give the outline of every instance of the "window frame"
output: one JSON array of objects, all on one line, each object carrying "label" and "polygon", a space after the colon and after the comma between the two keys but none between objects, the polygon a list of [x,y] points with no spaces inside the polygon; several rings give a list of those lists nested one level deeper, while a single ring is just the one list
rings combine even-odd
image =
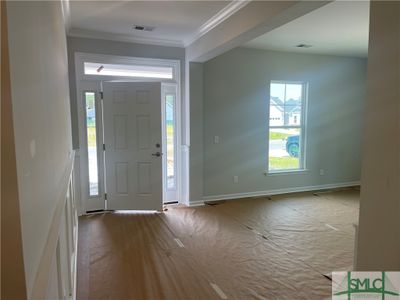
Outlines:
[{"label": "window frame", "polygon": [[[80,52],[75,52],[75,58],[76,80],[103,81],[114,81],[118,80],[122,81],[124,80],[133,82],[138,81],[153,82],[176,83],[180,85],[180,61],[172,59],[162,59],[148,58],[102,54],[95,54]],[[108,75],[99,75],[85,74],[85,62],[89,63],[110,64],[132,65],[143,66],[166,67],[172,67],[172,79],[144,77],[118,76]]]},{"label": "window frame", "polygon": [[[86,133],[84,139],[85,144],[86,148],[85,154],[87,158],[85,167],[87,172],[87,179],[86,183],[87,187],[86,195],[88,199],[98,199],[103,197],[104,191],[104,182],[102,173],[103,171],[102,163],[103,157],[103,150],[102,121],[102,117],[100,97],[98,93],[95,89],[86,88],[82,90],[82,96],[84,108],[84,117],[85,121],[83,125]],[[95,123],[96,135],[97,175],[98,185],[97,190],[97,194],[93,195],[90,194],[89,158],[88,135],[87,117],[86,100],[86,93],[94,93],[94,102],[96,125]]]},{"label": "window frame", "polygon": [[[307,123],[308,107],[307,109],[308,101],[308,83],[303,81],[279,80],[271,80],[269,83],[268,113],[267,124],[267,162],[266,173],[269,175],[279,174],[298,173],[302,172],[307,171],[306,164],[306,153],[307,127]],[[301,121],[299,126],[270,126],[271,91],[271,84],[298,84],[302,86],[301,117]],[[270,134],[270,130],[275,128],[292,129],[300,129],[300,147],[299,164],[299,168],[291,169],[285,169],[269,170],[269,162]]]},{"label": "window frame", "polygon": [[176,106],[173,112],[174,124],[174,145],[175,143],[174,152],[174,187],[168,187],[168,179],[167,175],[168,165],[167,163],[168,155],[167,149],[165,149],[163,157],[164,161],[163,176],[163,184],[165,188],[164,190],[165,196],[164,195],[165,202],[169,202],[173,199],[179,199],[179,191],[180,179],[179,168],[181,168],[179,154],[178,150],[179,150],[178,140],[179,136],[177,131],[179,126],[180,118],[179,119],[178,108],[180,112],[180,105],[178,102],[178,85],[169,83],[162,83],[162,106],[163,122],[162,127],[163,145],[167,146],[167,135],[166,112],[166,99],[167,95],[173,95],[174,99],[174,106]]},{"label": "window frame", "polygon": [[[138,79],[142,80],[159,81],[168,81],[175,80],[176,74],[174,66],[160,65],[156,62],[150,61],[151,65],[147,65],[143,63],[121,63],[123,62],[115,63],[111,63],[84,61],[83,64],[83,68],[84,76],[92,77],[111,78],[130,78],[137,81]],[[170,69],[170,73],[171,77],[153,76],[148,75],[146,76],[136,76],[125,74],[121,75],[113,74],[107,74],[107,67],[110,66],[131,66],[140,68],[141,67],[145,68],[148,67],[162,68],[166,68]],[[86,68],[87,68],[86,64],[97,64],[103,67],[105,66],[106,70],[105,73],[96,73],[94,74],[90,73],[86,73]],[[120,69],[124,70],[123,67]]]},{"label": "window frame", "polygon": [[[187,146],[182,142],[189,141],[190,131],[184,129],[183,123],[187,121],[183,115],[188,109],[186,98],[182,96],[182,86],[181,75],[182,71],[180,59],[164,59],[141,57],[100,54],[81,52],[74,52],[75,77],[76,93],[78,105],[78,110],[79,150],[76,156],[79,163],[79,172],[81,191],[79,195],[81,199],[78,213],[83,214],[87,211],[106,209],[105,192],[105,179],[103,142],[101,145],[101,161],[98,169],[101,174],[100,180],[101,184],[101,188],[99,197],[88,197],[89,193],[87,189],[88,175],[87,169],[88,161],[87,151],[85,151],[86,139],[85,118],[84,91],[96,91],[96,96],[101,99],[100,94],[102,90],[102,82],[108,81],[121,82],[160,82],[162,86],[167,85],[176,85],[176,112],[175,110],[176,121],[176,191],[172,191],[176,194],[176,198],[179,203],[187,203],[188,194],[183,192],[188,188],[188,176],[183,176],[187,173],[184,166],[187,166],[188,156]],[[173,68],[173,78],[171,79],[128,77],[122,77],[84,74],[84,62],[119,64],[129,64],[149,66],[164,66]],[[167,195],[172,192],[163,188],[163,201],[168,202]],[[103,112],[102,102],[100,100],[101,116]],[[100,131],[103,132],[103,126],[102,122]]]}]

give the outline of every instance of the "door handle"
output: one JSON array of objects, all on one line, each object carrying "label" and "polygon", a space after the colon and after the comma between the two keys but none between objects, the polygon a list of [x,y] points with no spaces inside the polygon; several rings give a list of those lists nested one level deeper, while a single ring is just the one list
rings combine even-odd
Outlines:
[{"label": "door handle", "polygon": [[163,154],[159,152],[154,153],[150,154],[153,156],[159,157]]}]

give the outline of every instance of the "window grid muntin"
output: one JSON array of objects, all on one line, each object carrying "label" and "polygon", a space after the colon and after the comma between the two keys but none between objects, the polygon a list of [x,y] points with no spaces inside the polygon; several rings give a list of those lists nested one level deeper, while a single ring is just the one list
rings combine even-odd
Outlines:
[{"label": "window grid muntin", "polygon": [[[304,171],[306,168],[306,149],[305,145],[306,137],[306,122],[307,114],[306,116],[307,106],[308,84],[304,82],[298,81],[280,81],[274,80],[270,82],[270,91],[268,105],[268,133],[267,168],[267,173],[289,173],[295,171]],[[300,124],[295,126],[291,125],[270,125],[271,94],[271,84],[285,84],[285,99],[286,97],[286,85],[294,84],[301,85],[301,104]],[[299,154],[299,168],[283,169],[270,169],[270,129],[300,129],[299,146],[300,151]]]}]

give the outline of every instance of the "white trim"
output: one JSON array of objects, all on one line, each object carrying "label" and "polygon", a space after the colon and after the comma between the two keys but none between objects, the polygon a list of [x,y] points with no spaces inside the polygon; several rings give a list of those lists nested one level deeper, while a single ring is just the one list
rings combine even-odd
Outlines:
[{"label": "white trim", "polygon": [[76,233],[75,234],[76,238],[75,239],[74,247],[73,262],[72,275],[73,273],[73,283],[72,296],[72,300],[76,300],[77,298],[77,265],[78,239],[79,226],[79,222],[76,223],[76,228],[74,229]]},{"label": "white trim", "polygon": [[189,203],[189,206],[199,206],[203,205],[205,201],[215,201],[236,199],[252,197],[267,196],[300,192],[315,191],[327,189],[340,188],[356,186],[360,186],[360,181],[352,181],[354,182],[349,182],[328,184],[309,186],[298,187],[278,189],[263,191],[250,192],[230,194],[218,195],[209,196],[205,196],[200,200],[193,201]]},{"label": "white trim", "polygon": [[[181,69],[180,60],[133,57],[125,56],[84,53],[84,52],[75,52],[75,69],[78,111],[79,138],[80,160],[80,173],[81,203],[82,207],[78,209],[84,213],[89,210],[100,209],[104,208],[96,208],[88,206],[88,189],[87,185],[88,179],[88,174],[87,170],[88,160],[86,148],[85,121],[85,115],[83,99],[83,91],[87,90],[94,91],[98,94],[100,90],[101,81],[122,81],[126,82],[143,81],[147,82],[152,81],[156,81],[166,85],[173,84],[177,85],[176,98],[176,133],[177,145],[176,149],[177,171],[176,177],[177,191],[177,199],[179,203],[186,202],[181,194],[187,181],[182,179],[186,174],[183,170],[183,160],[181,144],[182,135],[181,114],[181,105],[182,101],[181,94]],[[84,68],[83,63],[86,61],[103,63],[124,64],[132,64],[152,66],[167,66],[173,68],[173,79],[162,79],[152,80],[148,78],[139,78],[110,76],[84,75]],[[96,199],[96,203],[91,202],[97,206],[97,201],[104,201],[105,182],[103,169],[99,167],[100,176],[99,183],[99,196],[91,199]],[[97,157],[103,157],[102,147],[97,146],[100,152]],[[102,136],[98,138],[100,146],[104,143]],[[102,131],[102,123],[100,123],[101,127]],[[163,118],[162,122],[166,121]]]},{"label": "white trim", "polygon": [[[181,134],[177,133],[181,131],[181,104],[179,90],[179,85],[176,83],[162,83],[162,129],[163,163],[163,203],[170,201],[176,201],[180,202],[180,189],[182,182],[181,162],[182,158],[181,151]],[[168,189],[167,182],[167,159],[166,118],[166,94],[174,94],[175,97],[174,102],[174,157],[175,167],[174,171],[175,179],[175,185],[173,189]]]},{"label": "white trim", "polygon": [[199,207],[205,205],[204,200],[196,200],[191,202],[186,206],[193,207]]},{"label": "white trim", "polygon": [[70,5],[70,1],[68,0],[65,0],[61,1],[62,14],[63,14],[65,30],[67,35],[68,35],[71,29],[71,16]]},{"label": "white trim", "polygon": [[274,176],[285,175],[302,174],[306,174],[310,171],[307,169],[286,169],[281,170],[271,171],[266,170],[264,171],[264,175],[267,176]]},{"label": "white trim", "polygon": [[199,28],[191,37],[187,38],[184,42],[184,46],[187,47],[217,26],[241,9],[245,6],[251,2],[248,0],[239,0],[231,2],[212,17],[203,24]]},{"label": "white trim", "polygon": [[77,28],[71,28],[71,23],[69,19],[68,26],[67,35],[73,37],[77,37],[99,39],[109,40],[133,43],[147,44],[152,45],[183,48],[188,46],[203,36],[211,30],[216,27],[252,1],[250,0],[236,0],[231,2],[219,11],[198,28],[194,33],[183,41],[170,39],[133,36],[125,34],[113,34],[109,33]]},{"label": "white trim", "polygon": [[114,34],[96,31],[74,28],[68,31],[68,36],[75,37],[89,38],[96,39],[110,40],[124,42],[145,44],[161,46],[174,47],[180,47],[180,48],[184,47],[183,42],[176,40],[172,40],[159,38],[155,38],[141,37],[122,34]]},{"label": "white trim", "polygon": [[[307,157],[306,153],[307,147],[306,148],[307,140],[307,129],[308,107],[308,87],[309,83],[302,81],[280,80],[271,80],[269,83],[269,89],[268,112],[268,133],[267,156],[267,165],[266,169],[267,175],[273,175],[282,174],[286,172],[290,174],[296,171],[301,172],[307,171]],[[296,126],[293,125],[291,126],[284,125],[280,126],[272,125],[271,127],[269,117],[270,117],[271,99],[271,83],[285,84],[285,98],[286,96],[286,85],[291,84],[297,84],[302,86],[301,113],[301,124]],[[269,156],[270,140],[269,136],[271,129],[275,129],[274,128],[278,129],[291,128],[300,129],[300,146],[299,165],[299,169],[283,169],[269,170]]]},{"label": "white trim", "polygon": [[[36,270],[32,289],[30,292],[29,299],[44,299],[48,290],[49,280],[53,258],[55,257],[58,265],[60,261],[58,250],[60,238],[65,238],[67,245],[67,249],[65,249],[68,256],[61,259],[68,259],[72,253],[69,252],[69,244],[68,240],[69,230],[75,230],[74,220],[69,226],[69,228],[65,227],[66,231],[60,232],[63,227],[62,220],[66,209],[66,204],[75,201],[73,188],[71,186],[71,181],[73,182],[74,173],[73,172],[75,155],[73,150],[71,151],[69,160],[64,171],[61,179],[58,185],[60,192],[55,200],[56,202],[56,207],[52,214],[49,230],[46,235],[46,241],[40,257],[39,264]],[[73,277],[77,276],[75,270],[71,270],[71,265],[68,265],[67,275]],[[77,243],[78,235],[72,237],[76,239],[72,241],[75,253],[77,253]],[[58,277],[57,282],[58,286],[64,287],[64,277]],[[72,218],[76,218],[76,210],[72,204],[70,213]],[[61,269],[57,266],[57,273],[60,274]],[[75,294],[74,289],[70,293]],[[66,236],[62,236],[62,234],[66,234]],[[75,281],[75,278],[69,278],[72,279]]]},{"label": "white trim", "polygon": [[[165,59],[149,58],[102,54],[96,54],[80,52],[75,52],[75,58],[76,76],[77,80],[89,80],[96,81],[100,80],[105,81],[152,81],[178,83],[180,84],[180,60],[170,59]],[[141,78],[114,76],[88,75],[84,74],[84,67],[83,63],[86,61],[96,63],[124,64],[141,65],[150,66],[173,67],[173,79],[157,79],[153,80],[150,78]]]},{"label": "white trim", "polygon": [[[100,98],[100,81],[96,81],[82,80],[78,78],[78,67],[79,61],[75,59],[76,69],[76,87],[78,118],[79,146],[79,164],[80,168],[79,171],[80,179],[79,183],[80,187],[80,207],[78,207],[78,212],[82,212],[84,214],[88,211],[92,210],[105,209],[104,202],[105,187],[104,186],[104,171],[102,162],[104,155],[102,147],[103,142],[102,127],[102,118],[96,119],[97,135],[97,155],[98,163],[99,185],[99,192],[97,196],[89,197],[89,188],[88,159],[86,125],[85,118],[86,114],[85,105],[84,92],[87,91],[95,92],[96,105],[96,117],[102,114],[102,104]],[[86,201],[91,198],[91,202]]]}]

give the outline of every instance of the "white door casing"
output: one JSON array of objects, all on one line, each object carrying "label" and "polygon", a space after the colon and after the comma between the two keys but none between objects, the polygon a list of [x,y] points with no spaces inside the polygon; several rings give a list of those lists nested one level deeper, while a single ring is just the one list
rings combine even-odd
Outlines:
[{"label": "white door casing", "polygon": [[[188,146],[184,145],[183,141],[189,142],[187,139],[182,139],[182,129],[185,122],[186,118],[182,118],[183,111],[188,109],[185,97],[181,98],[181,69],[179,60],[145,58],[109,55],[77,52],[74,54],[75,60],[76,88],[77,93],[79,137],[79,149],[76,150],[77,160],[76,176],[77,180],[77,196],[78,210],[80,215],[92,211],[108,209],[106,206],[105,195],[105,185],[103,141],[103,107],[101,98],[102,88],[102,83],[107,82],[162,82],[161,92],[165,94],[166,90],[170,92],[173,87],[176,93],[174,112],[175,122],[176,127],[174,131],[175,135],[175,144],[174,148],[175,158],[175,190],[168,189],[166,184],[163,185],[163,198],[164,202],[177,201],[180,203],[187,203],[188,167]],[[128,65],[139,65],[161,67],[171,67],[173,70],[173,79],[142,78],[136,78],[120,76],[106,76],[98,74],[85,74],[84,62],[91,62]],[[89,161],[86,122],[86,110],[84,93],[87,91],[96,93],[96,104],[97,150],[98,163],[99,181],[98,185],[99,191],[98,195],[91,195],[89,187],[89,173],[88,165]],[[162,97],[162,107],[163,149],[167,149],[165,134],[165,111],[164,106],[165,97]],[[166,168],[167,162],[166,156],[164,156],[163,173],[167,176]],[[185,102],[183,108],[181,102]]]},{"label": "white door casing", "polygon": [[[104,164],[102,144],[103,144],[102,121],[102,105],[100,93],[101,91],[101,83],[98,81],[80,81],[77,90],[77,94],[79,106],[78,112],[79,124],[80,151],[78,153],[80,161],[79,164],[79,173],[77,177],[79,179],[81,195],[80,196],[80,207],[78,208],[81,214],[89,211],[104,210],[105,208],[104,193],[105,193],[104,186]],[[98,195],[94,196],[89,196],[89,174],[88,163],[89,159],[88,154],[88,146],[86,120],[86,112],[85,93],[87,92],[91,92],[95,93],[96,122],[97,146],[98,172],[99,186]]]},{"label": "white door casing", "polygon": [[[112,210],[162,210],[162,156],[161,91],[161,83],[157,82],[104,82],[103,87],[103,102],[105,157],[105,181],[107,197],[107,209]],[[155,156],[158,151],[161,156]]]}]

